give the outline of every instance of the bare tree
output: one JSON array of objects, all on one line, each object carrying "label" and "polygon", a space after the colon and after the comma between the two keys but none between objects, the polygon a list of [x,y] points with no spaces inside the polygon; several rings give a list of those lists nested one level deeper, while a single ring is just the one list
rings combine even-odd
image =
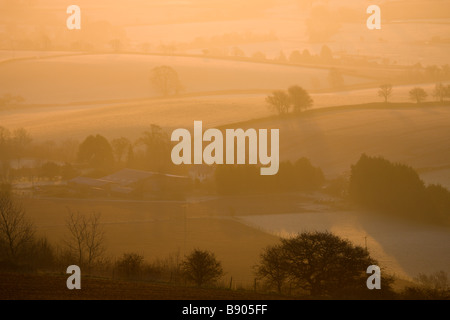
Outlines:
[{"label": "bare tree", "polygon": [[85,227],[86,227],[82,220],[84,220],[80,214],[72,212],[69,208],[69,214],[66,222],[66,226],[69,232],[68,237],[65,241],[67,247],[70,253],[74,255],[77,259],[77,263],[80,267],[84,262],[84,251]]},{"label": "bare tree", "polygon": [[421,273],[413,280],[415,280],[421,285],[425,287],[433,290],[440,291],[444,292],[450,290],[450,280],[447,273],[441,270],[432,274],[428,275]]},{"label": "bare tree", "polygon": [[26,219],[25,212],[21,206],[15,202],[10,191],[2,187],[0,190],[0,248],[9,260],[16,262],[27,246],[33,242],[34,238],[34,229],[32,223]]},{"label": "bare tree", "polygon": [[450,283],[449,278],[447,273],[443,271],[439,271],[428,275],[420,273],[414,280],[419,285],[408,286],[404,289],[402,293],[402,297],[406,299],[417,300],[450,300]]},{"label": "bare tree", "polygon": [[448,88],[441,83],[437,83],[433,91],[433,96],[437,101],[442,102],[444,101],[445,97],[447,97],[449,95],[448,90]]},{"label": "bare tree", "polygon": [[165,97],[166,97],[172,94],[178,94],[182,89],[182,85],[177,72],[173,68],[169,66],[159,66],[152,69],[151,73],[150,80],[155,89],[161,93]]},{"label": "bare tree", "polygon": [[87,260],[88,270],[102,257],[105,251],[104,242],[104,231],[100,223],[100,214],[94,214],[85,220],[86,227],[85,228],[85,243],[87,256]]},{"label": "bare tree", "polygon": [[89,272],[93,266],[103,255],[105,251],[104,244],[104,231],[100,223],[100,215],[95,213],[89,216],[83,215],[78,212],[74,212],[69,209],[69,214],[66,225],[69,232],[68,237],[65,241],[66,246],[72,256],[76,259],[79,266],[87,266]]},{"label": "bare tree", "polygon": [[256,266],[256,275],[258,278],[266,280],[268,285],[276,287],[278,292],[281,293],[283,285],[288,280],[289,274],[287,269],[287,265],[283,255],[283,247],[279,245],[275,246],[269,247],[264,250],[260,257],[260,264]]},{"label": "bare tree", "polygon": [[392,95],[392,85],[390,84],[384,84],[380,86],[378,92],[378,96],[384,98],[384,102],[386,103],[388,102],[388,98]]},{"label": "bare tree", "polygon": [[428,96],[428,95],[424,89],[419,87],[418,87],[411,89],[409,93],[410,99],[416,101],[418,104],[425,100]]},{"label": "bare tree", "polygon": [[280,115],[287,114],[289,111],[290,104],[290,100],[289,96],[286,92],[279,90],[273,92],[270,96],[266,97],[266,101],[270,106],[272,108]]}]

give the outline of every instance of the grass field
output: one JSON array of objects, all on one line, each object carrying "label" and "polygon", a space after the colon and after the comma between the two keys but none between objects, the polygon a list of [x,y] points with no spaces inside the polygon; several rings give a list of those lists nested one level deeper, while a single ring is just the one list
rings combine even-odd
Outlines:
[{"label": "grass field", "polygon": [[225,207],[213,204],[204,205],[200,204],[190,205],[186,212],[186,218],[181,204],[168,202],[164,203],[152,202],[120,202],[96,200],[79,200],[61,199],[45,200],[34,199],[23,202],[28,215],[36,225],[39,234],[47,236],[53,244],[62,244],[66,233],[65,223],[69,209],[85,214],[89,214],[93,212],[101,213],[101,221],[105,228],[107,253],[113,260],[128,252],[135,252],[144,256],[148,262],[158,259],[164,259],[179,253],[182,257],[188,252],[195,248],[212,250],[223,264],[227,280],[232,276],[235,282],[245,286],[251,286],[254,278],[252,266],[257,263],[261,250],[277,241],[277,237],[244,225],[232,219],[228,210],[232,203]]},{"label": "grass field", "polygon": [[239,125],[239,127],[276,128],[280,129],[280,158],[294,160],[304,156],[308,158],[330,175],[341,173],[350,169],[350,165],[356,162],[362,153],[382,156],[393,161],[405,163],[419,169],[423,167],[441,169],[449,164],[450,150],[447,146],[450,144],[450,127],[447,120],[450,116],[450,108],[446,106],[438,107],[420,107],[412,105],[403,107],[401,105],[394,107],[350,107],[313,111],[302,116],[289,118],[274,118],[258,121],[253,121]]},{"label": "grass field", "polygon": [[[83,102],[122,99],[148,98],[159,94],[152,89],[149,79],[151,70],[155,67],[162,65],[172,66],[178,73],[184,88],[184,93],[237,90],[263,90],[284,89],[291,85],[296,84],[311,90],[311,79],[317,79],[323,88],[329,87],[327,80],[328,70],[324,69],[254,63],[197,57],[114,54],[81,55],[16,61],[0,64],[0,95],[8,93],[23,96],[30,104]],[[351,85],[372,82],[368,79],[344,75],[345,85]]]},{"label": "grass field", "polygon": [[430,273],[441,270],[450,272],[448,268],[450,262],[447,254],[450,242],[448,228],[430,225],[421,225],[386,217],[379,217],[356,210],[336,208],[331,201],[322,195],[274,194],[275,195],[219,197],[196,203],[190,203],[185,214],[180,203],[168,202],[146,202],[68,199],[31,199],[24,201],[24,209],[35,224],[39,235],[45,235],[53,244],[62,245],[66,233],[65,220],[69,209],[85,214],[94,212],[101,213],[101,221],[105,231],[107,255],[113,262],[124,253],[134,252],[143,255],[147,262],[164,259],[178,255],[182,258],[186,253],[195,248],[211,250],[222,263],[226,274],[222,280],[226,283],[232,277],[236,287],[251,288],[254,280],[253,266],[258,263],[260,253],[265,247],[278,243],[280,237],[287,237],[303,231],[330,231],[362,247],[367,246],[371,254],[388,273],[396,275],[400,279],[409,280],[421,273]]}]

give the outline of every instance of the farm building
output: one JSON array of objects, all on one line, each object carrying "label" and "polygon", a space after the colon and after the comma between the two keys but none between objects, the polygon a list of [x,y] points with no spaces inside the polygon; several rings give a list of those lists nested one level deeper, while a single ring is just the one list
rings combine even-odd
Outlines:
[{"label": "farm building", "polygon": [[87,195],[89,191],[98,194],[117,197],[126,197],[143,199],[162,198],[178,198],[184,194],[190,185],[190,180],[188,177],[130,169],[124,169],[110,175],[97,179],[78,177],[69,181],[68,185],[80,192]]}]

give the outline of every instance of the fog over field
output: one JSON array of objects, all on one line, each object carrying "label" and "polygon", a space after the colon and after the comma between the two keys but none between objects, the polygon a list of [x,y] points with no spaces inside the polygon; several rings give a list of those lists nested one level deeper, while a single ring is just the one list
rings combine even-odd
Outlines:
[{"label": "fog over field", "polygon": [[[352,298],[339,281],[319,287],[299,285],[308,277],[292,273],[286,244],[303,235],[321,238],[313,251],[328,262],[339,249],[325,242],[348,239],[345,255],[350,260],[359,254],[362,262],[348,262],[347,269],[375,258],[386,274],[393,275],[395,296],[360,291],[360,283],[348,290],[361,298],[425,298],[448,295],[449,283],[441,279],[442,291],[425,291],[440,270],[450,276],[450,0],[397,0],[192,0],[180,1],[116,0],[76,1],[81,13],[79,27],[66,11],[72,0],[0,0],[0,213],[0,264],[0,278],[9,272],[51,275],[64,273],[66,265],[80,265],[84,275],[110,280],[184,287],[185,294],[195,299],[194,287],[205,287],[273,295],[280,298]],[[216,275],[204,282],[192,278],[187,266],[194,255],[204,254],[216,264]],[[269,137],[270,163],[277,167],[275,175],[262,176],[261,135],[266,128]],[[226,129],[244,129],[248,134],[241,149],[237,146],[226,147]],[[379,5],[382,29],[368,30],[368,5]],[[24,240],[15,245],[5,228],[8,218],[18,221]],[[203,130],[219,128],[197,148],[193,121],[202,121]],[[225,146],[205,157],[204,148],[220,143],[220,132]],[[261,267],[277,269],[285,277],[278,282]],[[190,133],[192,138],[179,154],[171,153]],[[245,164],[232,165],[225,153],[235,151],[231,158],[244,160]],[[255,144],[254,153],[238,158],[241,150],[249,151],[252,140]],[[206,165],[205,161],[222,157],[225,164]],[[175,129],[188,129],[177,140],[171,136]],[[312,256],[292,259],[300,264],[316,257]],[[416,286],[413,293],[402,290],[407,286]],[[357,269],[355,279],[366,273]],[[256,153],[256,164],[248,163]],[[309,239],[300,245],[307,249]]]},{"label": "fog over field", "polygon": [[[315,78],[327,88],[327,69],[303,68],[231,61],[223,61],[205,58],[175,57],[165,57],[138,55],[85,55],[79,56],[54,58],[26,61],[11,62],[0,66],[0,71],[4,76],[0,84],[2,90],[0,94],[11,92],[23,96],[27,103],[38,104],[45,104],[102,101],[107,100],[148,98],[159,94],[152,91],[149,82],[149,75],[151,70],[158,65],[169,65],[178,70],[180,80],[185,84],[183,91],[187,93],[202,93],[206,92],[268,90],[280,89],[295,83],[311,89],[311,79]],[[349,85],[369,83],[370,79],[348,76],[343,79]],[[208,80],[215,77],[215,81]],[[42,84],[38,87],[37,82]]]}]

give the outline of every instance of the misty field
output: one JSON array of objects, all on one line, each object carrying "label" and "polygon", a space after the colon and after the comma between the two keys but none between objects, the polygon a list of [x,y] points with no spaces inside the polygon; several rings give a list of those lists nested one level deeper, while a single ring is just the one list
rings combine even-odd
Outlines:
[{"label": "misty field", "polygon": [[39,234],[47,236],[52,243],[62,245],[65,238],[66,228],[65,224],[68,214],[68,208],[84,214],[89,214],[95,212],[101,214],[101,221],[105,229],[107,254],[114,260],[120,258],[123,254],[132,252],[143,255],[148,262],[158,259],[163,260],[170,257],[175,258],[178,254],[180,259],[193,249],[198,248],[210,250],[214,252],[219,260],[223,261],[223,267],[226,272],[225,279],[233,278],[236,283],[246,286],[251,286],[254,278],[252,267],[257,261],[260,251],[267,246],[275,243],[277,238],[271,235],[244,225],[231,219],[229,215],[216,214],[215,209],[209,205],[196,204],[190,205],[185,214],[182,203],[172,202],[148,202],[58,199],[48,200],[31,199],[23,202],[28,215],[36,225]]},{"label": "misty field", "polygon": [[422,174],[426,182],[437,183],[449,187],[448,170],[450,155],[450,127],[448,123],[450,108],[446,106],[417,106],[410,104],[406,106],[398,105],[391,107],[352,106],[311,111],[298,117],[281,118],[275,117],[251,121],[236,125],[231,123],[270,116],[271,112],[266,105],[257,103],[255,97],[245,95],[239,99],[220,97],[163,100],[131,106],[126,104],[108,105],[92,107],[41,108],[29,109],[25,112],[15,111],[2,111],[2,125],[11,129],[25,127],[37,141],[54,140],[59,141],[70,138],[81,140],[90,134],[99,133],[111,139],[123,136],[135,139],[153,124],[161,125],[169,131],[179,127],[192,128],[194,120],[202,120],[205,127],[211,127],[274,128],[280,129],[280,160],[295,160],[301,157],[307,157],[316,165],[320,166],[329,177],[334,177],[349,170],[351,164],[355,163],[361,154],[378,155],[412,166]]},{"label": "misty field", "polygon": [[[412,106],[404,107],[400,106],[393,107],[350,107],[313,111],[303,116],[284,119],[280,118],[249,122],[241,126],[245,129],[250,127],[263,128],[280,128],[280,156],[282,160],[295,160],[301,157],[307,157],[316,165],[320,166],[328,176],[333,176],[350,171],[350,165],[355,163],[363,152],[373,156],[382,156],[392,161],[405,163],[417,169],[427,168],[428,173],[434,171],[447,170],[448,162],[450,158],[450,127],[448,123],[450,116],[450,107],[422,107]],[[448,185],[448,180],[444,178],[438,182]]]},{"label": "misty field", "polygon": [[330,231],[363,247],[366,245],[371,253],[389,273],[394,274],[401,279],[409,280],[419,273],[430,273],[440,270],[450,272],[449,265],[450,235],[447,228],[443,227],[417,224],[392,218],[375,216],[362,211],[337,209],[322,195],[275,194],[267,195],[220,197],[190,203],[185,212],[180,202],[156,202],[61,199],[30,199],[23,202],[28,215],[36,225],[38,234],[46,236],[54,244],[63,245],[66,231],[67,208],[87,214],[94,212],[101,213],[101,221],[106,233],[107,256],[114,261],[124,253],[134,252],[143,255],[148,262],[170,258],[179,259],[192,249],[199,248],[213,251],[222,262],[226,275],[222,278],[226,284],[232,276],[234,282],[238,287],[251,288],[254,280],[253,266],[258,262],[259,256],[263,249],[278,242],[279,237],[287,237],[303,231]]},{"label": "misty field", "polygon": [[[83,139],[87,135],[95,132],[111,137],[127,136],[136,138],[152,124],[156,124],[169,129],[192,126],[194,120],[202,120],[205,127],[215,127],[275,115],[264,100],[270,91],[264,93],[241,93],[231,92],[213,93],[200,96],[191,96],[167,99],[147,99],[119,102],[103,102],[57,106],[30,106],[0,110],[1,124],[11,129],[23,127],[30,131],[36,140],[63,140],[67,138]],[[380,101],[376,88],[326,93],[311,94],[314,101],[313,109]],[[413,86],[395,87],[391,102],[408,102],[408,92]],[[434,85],[429,84],[421,86],[430,93]]]},{"label": "misty field", "polygon": [[[319,82],[322,88],[330,87],[327,80],[329,70],[323,69],[226,60],[203,57],[196,57],[118,54],[97,55],[81,55],[13,61],[0,65],[0,94],[10,93],[23,96],[28,104],[61,103],[108,101],[120,99],[140,99],[159,95],[152,88],[150,84],[150,73],[153,68],[162,65],[169,65],[177,71],[184,88],[184,93],[199,93],[223,91],[270,90],[283,89],[295,83],[308,89],[312,88],[312,78]],[[345,85],[352,85],[371,82],[373,80],[351,76],[344,76]]]}]

